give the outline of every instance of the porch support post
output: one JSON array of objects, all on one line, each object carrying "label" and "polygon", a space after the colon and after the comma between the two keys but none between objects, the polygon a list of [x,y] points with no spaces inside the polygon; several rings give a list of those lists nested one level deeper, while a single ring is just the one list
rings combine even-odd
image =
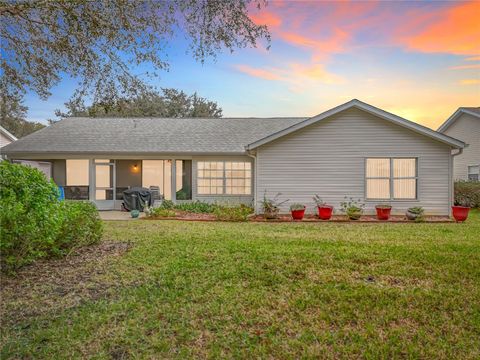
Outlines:
[{"label": "porch support post", "polygon": [[172,163],[171,168],[171,200],[174,202],[176,202],[176,161],[175,159],[171,159]]}]

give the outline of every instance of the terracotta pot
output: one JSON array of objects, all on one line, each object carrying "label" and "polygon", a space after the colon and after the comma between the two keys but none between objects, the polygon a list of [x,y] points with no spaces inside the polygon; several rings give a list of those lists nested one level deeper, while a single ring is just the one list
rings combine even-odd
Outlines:
[{"label": "terracotta pot", "polygon": [[376,206],[377,219],[380,220],[388,220],[390,216],[391,211],[392,207]]},{"label": "terracotta pot", "polygon": [[331,218],[333,210],[333,206],[325,205],[321,206],[318,206],[318,215],[321,220],[328,220]]},{"label": "terracotta pot", "polygon": [[291,211],[291,215],[294,221],[295,220],[302,220],[304,216],[305,212],[305,208],[301,210],[293,210]]},{"label": "terracotta pot", "polygon": [[452,212],[453,216],[457,222],[462,222],[466,220],[468,216],[470,208],[469,207],[459,206],[452,206]]}]

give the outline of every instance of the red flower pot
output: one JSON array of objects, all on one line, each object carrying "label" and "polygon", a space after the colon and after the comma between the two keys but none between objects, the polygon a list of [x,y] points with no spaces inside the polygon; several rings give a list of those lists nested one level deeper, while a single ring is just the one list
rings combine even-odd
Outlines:
[{"label": "red flower pot", "polygon": [[453,216],[457,222],[462,222],[466,220],[468,216],[470,208],[469,207],[459,206],[452,206],[452,210]]},{"label": "red flower pot", "polygon": [[302,220],[304,216],[305,212],[305,209],[301,209],[303,210],[293,210],[291,211],[291,215],[294,221],[295,220]]},{"label": "red flower pot", "polygon": [[388,220],[390,216],[391,211],[391,207],[381,207],[377,206],[376,208],[377,218],[379,220]]},{"label": "red flower pot", "polygon": [[331,218],[333,210],[333,206],[323,205],[325,206],[319,206],[318,209],[318,215],[321,220],[328,220]]}]

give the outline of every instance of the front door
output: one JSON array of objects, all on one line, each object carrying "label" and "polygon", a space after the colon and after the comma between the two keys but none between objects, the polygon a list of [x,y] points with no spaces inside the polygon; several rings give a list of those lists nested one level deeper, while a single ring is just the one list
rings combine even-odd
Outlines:
[{"label": "front door", "polygon": [[93,199],[99,210],[114,210],[115,194],[115,165],[114,160],[109,160],[95,159],[93,165]]}]

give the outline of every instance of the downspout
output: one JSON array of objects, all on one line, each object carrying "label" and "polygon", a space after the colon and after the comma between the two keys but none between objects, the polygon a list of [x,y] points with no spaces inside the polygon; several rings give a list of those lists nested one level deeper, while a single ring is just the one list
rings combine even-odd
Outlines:
[{"label": "downspout", "polygon": [[256,155],[252,154],[246,147],[246,154],[253,159],[254,159],[254,178],[253,176],[254,185],[253,183],[254,189],[254,202],[253,207],[254,205],[255,214],[257,214],[257,159]]},{"label": "downspout", "polygon": [[453,161],[455,156],[461,155],[463,152],[463,148],[459,148],[457,153],[452,153],[451,151],[451,158],[449,163],[450,169],[450,177],[451,175],[450,184],[450,197],[449,215],[452,216],[452,205],[454,205],[454,181],[455,183],[454,174],[454,166]]}]

